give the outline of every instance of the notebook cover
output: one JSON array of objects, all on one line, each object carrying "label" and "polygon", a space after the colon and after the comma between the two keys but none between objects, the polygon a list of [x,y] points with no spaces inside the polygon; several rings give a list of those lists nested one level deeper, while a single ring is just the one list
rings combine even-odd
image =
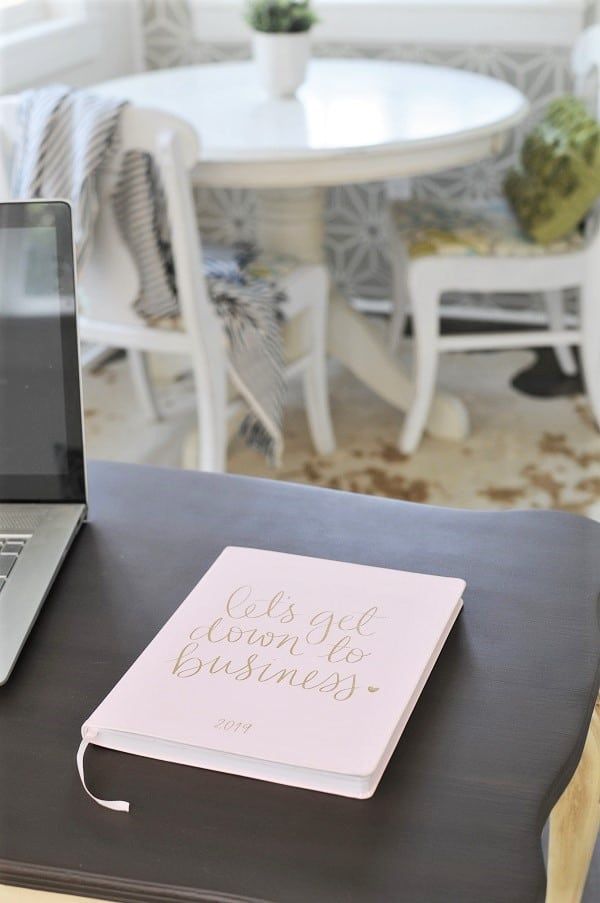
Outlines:
[{"label": "notebook cover", "polygon": [[[460,579],[419,574],[248,548],[227,547],[190,594],[83,726],[99,732],[93,742],[104,746],[102,731],[118,731],[292,766],[352,776],[370,776],[378,769],[398,726],[411,710],[460,606],[465,583]],[[157,741],[155,758],[169,759],[169,753]]]}]

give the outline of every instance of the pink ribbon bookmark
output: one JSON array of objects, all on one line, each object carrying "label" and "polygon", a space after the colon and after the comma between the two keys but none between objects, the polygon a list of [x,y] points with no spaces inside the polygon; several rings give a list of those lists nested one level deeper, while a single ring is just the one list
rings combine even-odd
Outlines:
[{"label": "pink ribbon bookmark", "polygon": [[78,771],[82,785],[87,794],[98,804],[108,809],[116,811],[129,812],[130,808],[129,802],[121,800],[103,800],[93,795],[90,791],[86,783],[83,764],[85,751],[90,744],[97,735],[96,731],[87,729],[85,735],[80,744],[76,758]]}]

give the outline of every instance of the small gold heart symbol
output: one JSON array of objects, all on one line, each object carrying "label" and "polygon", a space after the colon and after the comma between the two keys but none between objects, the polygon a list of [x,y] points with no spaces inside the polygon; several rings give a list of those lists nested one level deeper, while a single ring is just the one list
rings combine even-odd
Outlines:
[{"label": "small gold heart symbol", "polygon": [[380,687],[368,686],[368,690],[371,694],[372,693],[378,692],[379,688]]}]

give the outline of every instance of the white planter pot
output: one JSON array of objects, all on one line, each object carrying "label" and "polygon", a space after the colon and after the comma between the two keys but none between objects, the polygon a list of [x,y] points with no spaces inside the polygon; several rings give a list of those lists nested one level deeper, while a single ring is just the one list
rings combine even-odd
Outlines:
[{"label": "white planter pot", "polygon": [[292,97],[305,78],[310,51],[310,32],[290,33],[276,33],[254,32],[253,43],[253,52],[261,83],[270,97]]}]

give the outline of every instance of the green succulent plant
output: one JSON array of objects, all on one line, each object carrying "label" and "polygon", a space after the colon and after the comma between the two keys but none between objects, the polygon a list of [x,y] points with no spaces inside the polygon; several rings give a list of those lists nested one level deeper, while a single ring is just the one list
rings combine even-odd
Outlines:
[{"label": "green succulent plant", "polygon": [[249,0],[246,7],[245,16],[247,22],[254,31],[273,33],[291,33],[306,32],[319,21],[311,6],[310,0]]},{"label": "green succulent plant", "polygon": [[521,168],[509,171],[504,182],[504,191],[524,231],[537,242],[546,244],[566,236],[579,225],[600,193],[600,124],[588,114],[582,102],[569,96],[552,101],[542,120],[524,140],[520,156]]}]

